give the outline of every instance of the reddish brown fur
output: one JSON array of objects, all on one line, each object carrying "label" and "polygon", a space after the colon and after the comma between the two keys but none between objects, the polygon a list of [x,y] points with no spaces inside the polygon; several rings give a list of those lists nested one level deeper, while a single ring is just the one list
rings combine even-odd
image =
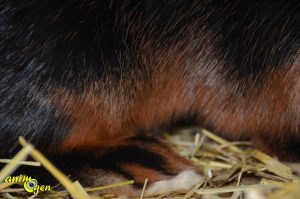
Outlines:
[{"label": "reddish brown fur", "polygon": [[[137,83],[135,90],[135,95],[129,101],[122,91],[113,93],[114,97],[110,96],[102,91],[100,87],[101,81],[98,88],[89,88],[79,95],[65,93],[64,91],[59,91],[54,95],[54,99],[60,99],[57,106],[64,111],[66,117],[70,118],[73,124],[69,137],[65,140],[62,148],[66,149],[88,146],[97,146],[103,142],[104,146],[109,139],[124,138],[137,134],[139,130],[151,129],[152,127],[169,122],[172,117],[187,112],[191,106],[192,101],[186,93],[191,91],[187,90],[185,84],[188,83],[188,79],[179,68],[182,64],[181,60],[174,60],[170,63],[170,59],[164,57],[152,64],[158,65],[157,70],[150,81],[155,82],[154,87],[149,87],[143,82]],[[168,65],[174,63],[174,69]],[[96,97],[95,93],[101,93]],[[149,67],[152,69],[155,67]],[[175,67],[177,64],[178,68]]]},{"label": "reddish brown fur", "polygon": [[[73,148],[114,145],[124,138],[133,136],[139,133],[139,130],[152,130],[151,128],[170,122],[171,118],[181,115],[191,110],[200,113],[204,121],[197,121],[206,124],[214,124],[215,130],[233,138],[238,137],[242,134],[247,136],[258,142],[262,136],[272,133],[271,139],[265,141],[271,143],[282,139],[282,132],[294,131],[293,121],[297,119],[297,111],[289,107],[293,105],[293,100],[297,95],[298,90],[294,90],[297,74],[297,70],[283,71],[270,71],[262,86],[250,88],[245,96],[238,95],[233,85],[226,85],[220,73],[213,75],[204,70],[196,73],[198,80],[194,80],[186,69],[186,56],[173,49],[151,60],[148,68],[154,72],[149,81],[153,83],[149,85],[140,80],[133,88],[134,93],[129,100],[126,94],[126,82],[123,90],[108,94],[101,90],[101,81],[96,87],[87,89],[79,95],[58,91],[56,96],[59,100],[58,106],[62,107],[66,115],[74,123],[69,136],[62,145],[62,150],[68,150]],[[203,64],[216,59],[212,53],[204,56],[201,51],[193,61]],[[192,88],[191,81],[197,81]],[[222,61],[213,64],[223,65]],[[264,144],[264,149],[268,145]]]}]

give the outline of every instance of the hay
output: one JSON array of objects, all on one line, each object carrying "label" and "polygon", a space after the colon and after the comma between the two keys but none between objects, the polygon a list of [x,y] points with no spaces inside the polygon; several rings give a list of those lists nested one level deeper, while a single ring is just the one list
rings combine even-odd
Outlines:
[{"label": "hay", "polygon": [[[186,134],[179,134],[175,136],[167,136],[168,141],[173,144],[174,149],[187,158],[194,162],[203,172],[203,174],[206,178],[204,182],[186,194],[183,198],[189,198],[203,196],[203,198],[240,198],[283,199],[293,199],[300,198],[300,186],[299,178],[288,165],[283,163],[252,147],[250,142],[230,142],[204,129],[195,128],[190,130],[190,138],[187,138]],[[300,164],[294,164],[294,168],[300,168]],[[190,143],[194,143],[192,146]]]},{"label": "hay", "polygon": [[[155,199],[164,198],[181,198],[185,199],[192,198],[239,199],[243,198],[252,199],[295,199],[300,198],[300,187],[299,174],[300,164],[285,164],[252,147],[250,142],[230,142],[206,130],[196,128],[192,129],[184,129],[179,133],[174,135],[166,134],[166,138],[171,144],[174,149],[179,153],[192,161],[203,172],[202,174],[205,178],[204,182],[196,185],[190,190],[185,193],[171,193],[173,194],[154,197]],[[114,194],[96,195],[95,193],[100,190],[106,190],[109,194],[109,189],[118,186],[127,186],[134,183],[133,181],[128,181],[110,185],[98,187],[82,187],[79,181],[73,182],[65,175],[60,171],[36,149],[22,138],[20,138],[20,143],[23,147],[21,151],[11,160],[5,159],[0,159],[0,164],[6,164],[0,172],[0,198],[12,199],[15,198],[106,198],[115,198]],[[16,186],[19,183],[7,183],[3,180],[12,174],[20,165],[41,166],[45,167],[60,183],[66,189],[61,191],[56,191],[54,187],[49,191],[34,195],[25,191],[21,183],[19,188],[11,188],[12,185]],[[145,179],[144,187],[140,195],[132,198],[148,199],[143,194],[147,186],[147,179]],[[35,161],[25,161],[29,154]]]}]

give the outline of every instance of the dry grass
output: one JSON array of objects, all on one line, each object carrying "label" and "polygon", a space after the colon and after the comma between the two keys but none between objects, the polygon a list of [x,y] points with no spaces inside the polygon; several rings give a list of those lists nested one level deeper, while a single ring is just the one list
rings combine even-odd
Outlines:
[{"label": "dry grass", "polygon": [[[300,183],[299,179],[300,164],[284,164],[251,147],[251,143],[247,142],[229,142],[217,136],[206,130],[196,129],[190,129],[186,130],[181,130],[180,134],[172,135],[166,134],[166,138],[178,153],[194,162],[203,172],[205,179],[203,183],[197,185],[187,193],[176,193],[166,196],[159,196],[155,198],[203,198],[207,199],[211,198],[216,199],[220,198],[237,199],[241,198],[256,199],[295,199],[300,198]],[[0,164],[5,164],[0,173],[0,198],[5,198],[9,199],[18,198],[100,198],[115,198],[112,194],[108,194],[100,196],[94,193],[100,190],[104,190],[109,193],[109,188],[117,186],[126,186],[133,183],[133,181],[122,182],[117,184],[91,188],[82,187],[79,182],[73,182],[53,165],[36,149],[22,138],[20,138],[20,143],[24,148],[11,160],[0,160]],[[44,166],[60,183],[66,189],[61,191],[56,191],[54,186],[51,191],[42,192],[37,195],[24,191],[23,184],[16,188],[11,185],[19,183],[5,183],[4,180],[7,176],[13,175],[13,172],[22,164],[34,166]],[[26,161],[26,158],[30,155],[35,161]],[[135,198],[143,198],[143,190],[141,195]],[[146,179],[144,188],[148,185]]]}]

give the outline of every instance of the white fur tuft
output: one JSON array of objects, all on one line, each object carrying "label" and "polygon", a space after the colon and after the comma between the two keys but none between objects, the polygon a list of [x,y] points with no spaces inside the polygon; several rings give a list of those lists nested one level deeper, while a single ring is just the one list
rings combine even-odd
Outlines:
[{"label": "white fur tuft", "polygon": [[150,186],[147,189],[145,193],[146,196],[151,196],[163,194],[166,194],[177,191],[186,191],[190,189],[195,185],[198,183],[202,182],[203,180],[202,176],[198,175],[195,171],[191,170],[184,170],[179,174],[173,178],[172,178],[168,180],[159,181],[154,183]]}]

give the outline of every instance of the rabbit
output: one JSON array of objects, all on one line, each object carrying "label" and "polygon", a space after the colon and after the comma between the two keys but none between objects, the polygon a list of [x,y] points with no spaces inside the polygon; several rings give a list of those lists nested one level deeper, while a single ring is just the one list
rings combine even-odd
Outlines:
[{"label": "rabbit", "polygon": [[159,135],[162,131],[182,124],[199,125],[230,139],[249,139],[261,150],[285,160],[298,161],[300,156],[300,52],[299,48],[300,2],[295,0],[241,0],[237,1],[215,0],[164,0],[160,1],[116,0],[0,0],[0,157],[11,157],[19,150],[18,139],[21,135],[40,150],[61,169],[86,186],[97,186],[133,179],[135,184],[111,190],[118,195],[134,195],[140,192],[145,179],[149,180],[145,194],[149,196],[187,190],[204,180],[201,173],[191,162],[175,153]]}]

